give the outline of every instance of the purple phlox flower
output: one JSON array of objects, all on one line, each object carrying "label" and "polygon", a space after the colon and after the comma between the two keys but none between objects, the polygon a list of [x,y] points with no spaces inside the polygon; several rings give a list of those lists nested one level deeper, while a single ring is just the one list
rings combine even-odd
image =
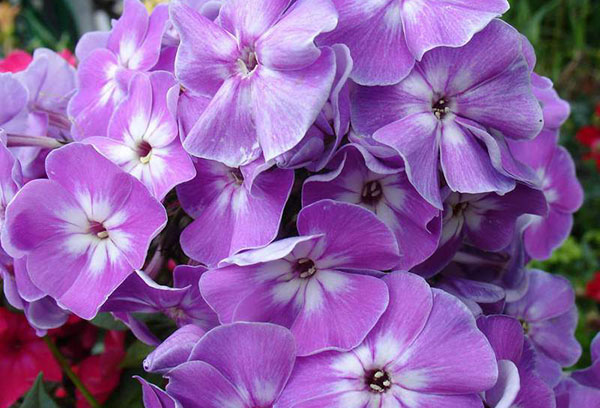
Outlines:
[{"label": "purple phlox flower", "polygon": [[166,388],[168,394],[175,398],[185,408],[214,408],[233,407],[246,408],[278,406],[277,401],[289,377],[295,362],[295,349],[294,338],[288,330],[280,326],[267,323],[236,323],[215,328],[209,332],[195,345],[188,361],[166,373],[169,383]]},{"label": "purple phlox flower", "polygon": [[43,176],[43,159],[40,155],[41,149],[37,147],[21,147],[15,142],[15,138],[29,138],[34,135],[44,139],[47,131],[47,118],[42,114],[36,114],[29,109],[29,93],[25,85],[12,73],[1,73],[0,78],[0,96],[11,103],[4,103],[0,112],[0,129],[2,133],[2,144],[9,146],[11,152],[20,163],[26,177],[34,178]]},{"label": "purple phlox flower", "polygon": [[290,194],[294,180],[294,171],[274,168],[260,159],[239,168],[231,168],[219,162],[195,158],[196,178],[177,187],[177,193],[183,209],[195,219],[182,233],[180,239],[182,248],[189,257],[211,267],[215,266],[223,259],[245,249],[260,247],[268,244],[276,238],[284,208]]},{"label": "purple phlox flower", "polygon": [[267,162],[296,146],[314,123],[330,94],[336,70],[334,51],[329,48],[318,49],[313,40],[320,33],[332,30],[337,25],[337,13],[330,0],[299,0],[290,5],[290,0],[263,0],[251,2],[244,0],[234,0],[224,3],[215,22],[211,21],[180,1],[171,2],[171,19],[181,38],[176,60],[175,73],[183,87],[197,94],[210,96],[211,100],[185,139],[184,146],[188,152],[201,158],[220,161],[233,168],[252,162],[262,154]]},{"label": "purple phlox flower", "polygon": [[578,370],[571,372],[570,376],[565,375],[562,381],[555,389],[557,404],[557,408],[566,408],[593,407],[600,406],[600,334],[597,334],[590,345],[591,353],[592,365],[585,369]]},{"label": "purple phlox flower", "polygon": [[350,127],[350,106],[349,87],[347,81],[352,68],[352,61],[348,48],[341,44],[336,44],[331,47],[336,57],[336,73],[332,89],[329,98],[315,122],[301,142],[289,151],[275,158],[277,165],[283,168],[297,168],[306,167],[309,171],[316,172],[321,171],[333,157]]},{"label": "purple phlox flower", "polygon": [[[70,139],[70,131],[71,123],[67,116],[67,106],[76,89],[76,70],[63,57],[48,49],[35,49],[32,62],[25,70],[14,75],[20,80],[28,90],[29,98],[28,108],[32,112],[43,117],[48,126],[47,135],[57,139],[66,140]],[[38,136],[36,133],[31,136]]]},{"label": "purple phlox flower", "polygon": [[592,363],[591,366],[585,369],[573,371],[571,374],[571,378],[582,385],[600,390],[600,333],[597,333],[590,346]]},{"label": "purple phlox flower", "polygon": [[549,206],[549,212],[544,216],[526,216],[528,224],[525,228],[524,236],[526,248],[529,255],[536,259],[546,259],[550,257],[553,250],[561,245],[570,233],[573,223],[573,213],[577,211],[583,203],[584,195],[583,189],[576,176],[575,164],[569,152],[563,147],[558,145],[558,130],[550,130],[544,129],[534,140],[523,142],[511,142],[510,146],[517,159],[530,166],[535,170],[537,178],[536,183],[543,191]]},{"label": "purple phlox flower", "polygon": [[596,407],[600,406],[600,391],[599,389],[582,385],[571,378],[566,377],[556,386],[554,390],[556,397],[556,408],[569,408],[592,407]]},{"label": "purple phlox flower", "polygon": [[409,182],[403,169],[389,167],[358,145],[350,144],[342,147],[328,167],[331,172],[312,176],[306,180],[303,186],[302,196],[303,206],[309,205],[322,199],[331,199],[359,205],[375,213],[395,234],[400,252],[401,262],[395,267],[402,270],[408,270],[428,258],[437,249],[441,227],[439,211],[424,200]]},{"label": "purple phlox flower", "polygon": [[552,389],[539,378],[535,372],[534,359],[534,351],[530,344],[525,342],[523,328],[518,320],[504,315],[481,316],[477,321],[478,328],[485,334],[494,350],[498,364],[498,380],[495,386],[485,392],[482,396],[486,407],[497,408],[525,407],[530,408],[546,408],[554,406],[554,394]]},{"label": "purple phlox flower", "polygon": [[493,192],[503,194],[514,189],[516,180],[529,181],[534,177],[532,170],[513,159],[504,139],[533,139],[543,127],[542,110],[531,89],[530,71],[522,50],[520,34],[505,22],[495,20],[479,33],[466,45],[460,48],[437,48],[427,53],[406,78],[396,85],[385,87],[358,87],[352,98],[352,125],[357,133],[371,135],[376,141],[393,147],[405,162],[408,178],[423,197],[442,210],[442,200],[439,189],[440,184],[438,168],[441,168],[445,182],[452,191],[471,194]]},{"label": "purple phlox flower", "polygon": [[441,46],[457,47],[466,44],[475,34],[483,29],[496,17],[500,16],[510,8],[507,0],[487,0],[474,2],[467,0],[410,0],[406,1],[392,0],[333,0],[340,16],[337,28],[333,31],[320,37],[318,42],[326,44],[344,43],[350,48],[355,64],[351,78],[356,82],[363,85],[389,85],[397,83],[408,75],[417,61],[421,61],[425,52]]},{"label": "purple phlox flower", "polygon": [[562,100],[554,88],[551,80],[545,77],[533,73],[531,78],[532,80],[533,92],[536,97],[542,106],[544,118],[544,130],[557,130],[563,125],[570,115],[570,104],[564,100]]},{"label": "purple phlox flower", "polygon": [[7,131],[12,152],[21,163],[24,174],[27,178],[35,178],[44,176],[44,159],[50,150],[39,147],[17,147],[22,145],[14,142],[13,138],[33,137],[42,138],[47,136],[55,139],[66,140],[70,139],[70,130],[71,124],[66,113],[67,104],[76,89],[75,70],[61,57],[51,50],[45,49],[37,49],[34,53],[32,61],[27,69],[16,74],[3,74],[0,80],[3,84],[0,93],[6,100],[12,101],[10,106],[3,107],[5,114],[0,119],[0,126]]},{"label": "purple phlox flower", "polygon": [[76,51],[81,61],[78,68],[78,78],[79,88],[69,104],[68,111],[73,120],[72,133],[75,140],[81,140],[91,136],[106,136],[108,127],[108,123],[117,105],[126,97],[130,79],[138,72],[149,72],[158,62],[161,47],[161,43],[168,19],[168,8],[165,4],[157,6],[150,17],[143,3],[137,0],[125,0],[123,14],[114,24],[110,33],[90,33],[83,37]]},{"label": "purple phlox flower", "polygon": [[155,72],[149,75],[138,74],[131,80],[128,97],[116,108],[108,128],[108,137],[89,137],[83,142],[92,144],[104,155],[146,185],[153,196],[160,200],[175,186],[193,178],[196,173],[191,159],[181,145],[176,117],[179,87],[171,74],[164,72]]},{"label": "purple phlox flower", "polygon": [[204,336],[205,330],[195,325],[192,324],[181,327],[176,331],[163,342],[151,353],[145,359],[143,365],[145,370],[149,372],[154,372],[164,374],[181,364],[185,363],[189,358],[192,351],[197,342]]},{"label": "purple phlox flower", "polygon": [[199,279],[206,270],[202,265],[197,267],[180,265],[174,270],[174,287],[159,285],[142,271],[137,271],[128,277],[111,295],[103,306],[101,310],[105,312],[112,312],[120,319],[130,326],[134,332],[142,341],[152,344],[158,344],[157,339],[142,322],[136,320],[133,314],[162,313],[172,319],[179,326],[194,324],[206,330],[213,328],[219,323],[215,314],[201,297],[198,285]]},{"label": "purple phlox flower", "polygon": [[387,287],[376,275],[395,266],[399,261],[396,239],[388,227],[369,211],[352,204],[323,200],[300,210],[297,222],[299,236],[277,241],[263,248],[243,252],[224,261],[227,266],[211,270],[204,274],[200,283],[201,292],[206,301],[217,313],[222,324],[242,320],[271,322],[290,328],[296,339],[299,355],[306,355],[327,349],[348,350],[358,345],[381,316],[388,304]]},{"label": "purple phlox flower", "polygon": [[434,275],[447,265],[459,249],[463,242],[480,249],[487,251],[498,251],[508,246],[514,238],[517,225],[517,219],[524,214],[535,214],[544,215],[547,211],[547,205],[545,197],[541,191],[519,183],[514,190],[503,195],[499,195],[495,193],[469,194],[454,193],[447,188],[443,189],[444,204],[442,233],[437,251],[421,265],[417,266],[416,271],[426,277]]},{"label": "purple phlox flower", "polygon": [[7,253],[15,258],[25,257],[31,281],[45,294],[54,298],[60,306],[86,319],[91,319],[113,291],[136,269],[142,267],[150,242],[166,224],[166,213],[161,204],[153,198],[141,183],[105,158],[91,146],[73,143],[49,153],[46,163],[46,169],[49,179],[31,181],[20,190],[7,207],[5,228],[2,234],[2,244]]},{"label": "purple phlox flower", "polygon": [[[513,302],[522,298],[527,291],[529,274],[526,269],[526,264],[529,260],[526,256],[522,239],[522,234],[517,229],[514,240],[505,248],[496,252],[486,251],[466,245],[462,246],[454,256],[451,263],[431,279],[433,285],[457,297],[465,303],[476,317],[482,314],[499,314],[504,310],[505,302]],[[425,272],[426,277],[431,275]]]},{"label": "purple phlox flower", "polygon": [[344,408],[375,407],[452,407],[469,408],[481,407],[481,400],[478,393],[488,390],[496,383],[498,374],[495,355],[484,335],[478,330],[473,316],[459,300],[437,289],[431,289],[423,279],[416,275],[404,272],[394,272],[383,279],[389,287],[390,303],[385,313],[361,344],[353,350],[345,352],[330,351],[298,359],[291,377],[278,406],[282,408],[292,407],[303,408],[313,407]]},{"label": "purple phlox flower", "polygon": [[140,383],[142,387],[143,397],[143,403],[145,408],[178,408],[177,402],[164,391],[155,385],[138,376],[134,376]]},{"label": "purple phlox flower", "polygon": [[561,375],[561,367],[567,367],[573,365],[579,358],[581,354],[581,347],[573,335],[577,324],[578,314],[574,303],[575,299],[574,291],[567,279],[538,270],[529,270],[529,291],[519,300],[507,303],[504,313],[518,319],[522,322],[527,339],[532,343],[536,351],[536,364],[538,373],[546,383],[553,387],[559,382]]}]

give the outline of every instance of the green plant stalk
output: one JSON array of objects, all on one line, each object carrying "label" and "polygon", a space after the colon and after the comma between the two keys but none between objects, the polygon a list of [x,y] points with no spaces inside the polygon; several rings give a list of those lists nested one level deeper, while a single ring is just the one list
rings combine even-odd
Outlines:
[{"label": "green plant stalk", "polygon": [[69,378],[75,386],[81,393],[92,408],[101,408],[101,406],[85,386],[78,376],[74,373],[66,359],[62,354],[56,345],[50,337],[47,335],[42,338],[50,350],[54,357],[61,367],[63,371]]}]

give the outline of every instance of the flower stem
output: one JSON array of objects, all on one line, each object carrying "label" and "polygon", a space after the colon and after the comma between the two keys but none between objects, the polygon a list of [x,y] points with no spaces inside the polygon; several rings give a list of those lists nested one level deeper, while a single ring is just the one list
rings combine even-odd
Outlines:
[{"label": "flower stem", "polygon": [[78,376],[74,373],[65,357],[62,354],[56,345],[50,337],[47,335],[42,338],[50,350],[54,357],[61,367],[63,371],[69,378],[84,397],[88,403],[92,408],[101,408],[101,406],[85,386]]},{"label": "flower stem", "polygon": [[12,134],[7,134],[7,146],[10,147],[36,147],[47,148],[52,149],[61,147],[65,144],[58,140],[49,137],[33,136],[22,135]]}]

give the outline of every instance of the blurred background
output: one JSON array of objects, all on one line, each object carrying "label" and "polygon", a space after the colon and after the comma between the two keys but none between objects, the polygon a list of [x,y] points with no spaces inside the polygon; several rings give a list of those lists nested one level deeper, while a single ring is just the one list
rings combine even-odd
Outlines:
[{"label": "blurred background", "polygon": [[[589,365],[589,344],[594,334],[600,330],[600,67],[600,0],[510,0],[512,7],[504,18],[529,38],[537,53],[537,72],[552,79],[560,96],[571,103],[572,113],[561,134],[561,143],[568,148],[576,162],[578,175],[586,193],[585,204],[576,215],[573,234],[549,261],[535,262],[532,266],[569,277],[575,286],[581,315],[577,335],[586,351],[578,366]],[[0,0],[0,53],[2,58],[15,49],[31,52],[38,47],[46,47],[59,51],[72,50],[81,34],[90,30],[109,29],[111,19],[120,15],[122,3],[118,0]],[[148,0],[146,4],[150,7],[161,0]],[[132,367],[138,363],[133,356],[129,362]],[[140,355],[147,350],[138,350]]]}]

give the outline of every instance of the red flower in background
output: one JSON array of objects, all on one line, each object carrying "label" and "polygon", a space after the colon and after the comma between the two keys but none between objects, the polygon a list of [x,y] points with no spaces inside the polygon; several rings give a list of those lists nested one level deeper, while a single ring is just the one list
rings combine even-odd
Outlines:
[{"label": "red flower in background", "polygon": [[[589,148],[589,152],[583,156],[585,160],[595,160],[599,171],[600,171],[600,128],[596,126],[592,125],[588,125],[583,127],[577,132],[576,137],[579,142],[583,145]],[[598,105],[595,110],[595,114],[598,119],[600,119],[600,105]]]},{"label": "red flower in background", "polygon": [[26,69],[31,62],[33,58],[30,54],[22,50],[15,50],[9,53],[4,60],[0,60],[0,72],[10,72],[15,73]]},{"label": "red flower in background", "polygon": [[0,372],[2,376],[0,383],[0,408],[8,408],[32,386],[39,372],[43,372],[44,380],[51,381],[60,381],[62,377],[61,369],[43,340],[36,336],[35,332],[29,325],[24,315],[11,312],[4,308],[0,308]]},{"label": "red flower in background", "polygon": [[74,54],[68,49],[63,49],[62,51],[58,52],[58,56],[59,55],[64,59],[71,65],[75,68],[77,64],[77,60]]},{"label": "red flower in background", "polygon": [[[85,386],[100,404],[103,404],[110,396],[113,391],[118,385],[120,380],[121,372],[120,364],[125,357],[124,342],[125,336],[124,332],[111,331],[106,333],[104,341],[104,350],[101,354],[88,357],[77,365],[73,367],[73,371],[77,374]],[[77,408],[86,408],[90,406],[78,390],[76,394],[77,402]]]},{"label": "red flower in background", "polygon": [[590,299],[600,302],[600,271],[599,271],[595,274],[594,278],[587,283],[586,288],[585,296]]},{"label": "red flower in background", "polygon": [[[33,59],[32,55],[25,51],[16,49],[9,54],[4,59],[0,59],[0,72],[9,72],[14,73],[22,71],[26,69],[32,61]],[[57,53],[71,65],[75,67],[77,63],[76,57],[74,55],[69,49],[64,49]]]}]

